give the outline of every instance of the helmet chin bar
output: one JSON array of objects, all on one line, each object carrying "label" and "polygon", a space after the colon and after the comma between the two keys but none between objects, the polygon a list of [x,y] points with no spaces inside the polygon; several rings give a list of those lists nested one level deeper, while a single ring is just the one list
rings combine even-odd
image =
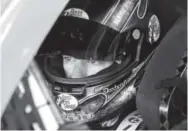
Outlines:
[{"label": "helmet chin bar", "polygon": [[66,78],[84,78],[95,74],[107,68],[112,65],[113,62],[109,61],[91,61],[87,60],[79,59],[76,58],[71,56],[63,55],[63,67],[65,71]]},{"label": "helmet chin bar", "polygon": [[[85,89],[86,96],[78,100],[78,106],[75,109],[66,111],[67,110],[61,109],[62,116],[64,120],[68,123],[70,122],[87,121],[89,122],[104,118],[110,115],[114,112],[116,111],[127,104],[135,97],[136,93],[136,88],[134,87],[135,79],[134,79],[139,73],[144,65],[143,63],[136,68],[135,68],[130,76],[124,76],[116,83],[118,84],[113,84],[114,80],[107,84],[104,84],[107,86],[102,88],[94,86],[95,87],[89,87]],[[68,99],[70,104],[72,99]],[[57,95],[56,98],[59,99],[59,95]],[[74,97],[76,98],[78,99],[78,97]],[[108,91],[105,90],[108,89]]]},{"label": "helmet chin bar", "polygon": [[100,93],[96,93],[85,99],[79,101],[79,104],[77,108],[71,111],[68,111],[61,109],[62,116],[64,121],[68,122],[67,123],[71,122],[75,122],[82,121],[89,122],[101,119],[102,118],[106,117],[112,114],[112,112],[116,111],[126,104],[134,97],[136,92],[136,88],[134,86],[134,82],[131,82],[132,84],[124,86],[112,93],[106,93],[104,92]]}]

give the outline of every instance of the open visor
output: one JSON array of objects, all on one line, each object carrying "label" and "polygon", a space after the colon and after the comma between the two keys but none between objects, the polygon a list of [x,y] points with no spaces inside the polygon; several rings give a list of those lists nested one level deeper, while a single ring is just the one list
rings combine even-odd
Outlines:
[{"label": "open visor", "polygon": [[47,37],[44,46],[46,46],[49,48],[41,48],[42,52],[46,52],[48,53],[50,52],[59,50],[65,55],[73,56],[79,59],[96,60],[102,60],[115,61],[117,58],[117,51],[119,44],[120,37],[120,33],[106,26],[93,21],[90,21],[83,19],[72,17],[60,17],[57,21],[56,23]]},{"label": "open visor", "polygon": [[[57,21],[45,40],[43,46],[39,49],[40,54],[51,54],[45,57],[44,67],[45,72],[50,79],[51,80],[61,83],[70,84],[85,84],[89,85],[91,84],[103,82],[116,77],[120,75],[123,71],[122,70],[127,68],[127,66],[131,64],[135,59],[136,49],[136,45],[140,40],[134,40],[131,36],[131,30],[123,33],[120,33],[109,27],[101,24],[94,21],[87,20],[74,17],[69,17],[60,17]],[[80,77],[80,79],[76,79],[68,77],[67,76],[66,66],[69,67],[76,64],[68,64],[65,65],[65,61],[70,58],[65,56],[71,56],[75,60],[79,62],[85,62],[85,64],[82,68],[86,65],[93,65],[89,67],[89,69],[101,67],[94,73],[90,73],[90,75],[85,75],[85,77]],[[134,49],[132,54],[126,52],[126,44],[128,44],[135,47],[130,48]],[[96,66],[96,63],[100,63],[99,66]],[[131,41],[131,44],[126,41]],[[140,41],[144,41],[142,39]]]},{"label": "open visor", "polygon": [[[115,22],[119,21],[121,23],[117,24],[122,26],[121,29],[127,25],[131,20],[137,16],[135,12],[139,11],[140,2],[142,1],[137,0],[133,1],[127,0],[121,0],[123,1],[118,1],[110,6],[106,11],[101,11],[104,12],[97,15],[104,19],[101,21],[97,21],[100,19],[95,19],[94,15],[91,15],[92,12],[89,12],[90,6],[94,9],[94,5],[90,4],[84,8],[89,16],[89,20],[79,17],[73,16],[76,14],[81,14],[78,9],[72,9],[71,3],[68,5],[56,22],[45,40],[43,45],[39,51],[42,54],[48,54],[54,52],[60,52],[49,56],[45,57],[45,61],[44,66],[45,71],[51,80],[62,83],[69,84],[85,84],[89,85],[95,83],[100,83],[100,81],[107,81],[107,79],[112,79],[120,75],[127,66],[134,62],[136,57],[136,61],[138,61],[137,57],[139,57],[139,52],[137,48],[137,45],[143,42],[143,37],[138,30],[138,35],[140,38],[136,39],[132,37],[133,30],[138,27],[127,28],[126,31],[122,32],[111,25]],[[86,66],[87,64],[87,69],[98,68],[94,73],[85,74],[84,77],[70,77],[70,69],[66,69],[66,67],[70,67],[77,64],[73,63],[68,64],[64,61],[70,61],[70,58],[78,63],[84,63],[84,66],[80,67],[86,70]],[[97,67],[96,63],[101,63]],[[72,1],[72,5],[74,3],[77,1]],[[82,9],[82,8],[78,6],[75,7]],[[105,20],[107,22],[101,22]],[[78,78],[80,79],[73,79]]]},{"label": "open visor", "polygon": [[[49,47],[53,44],[53,49],[61,50],[63,54],[73,56],[80,59],[97,60],[114,61],[118,59],[118,51],[120,45],[121,33],[123,32],[124,39],[127,34],[124,34],[131,28],[135,26],[135,22],[138,22],[138,17],[144,16],[144,14],[147,8],[147,0],[140,1],[142,0],[114,0],[110,1],[92,0],[84,0],[81,2],[77,2],[77,0],[71,0],[55,24],[53,28],[45,41],[45,45]],[[55,44],[55,49],[54,46],[54,42]]]}]

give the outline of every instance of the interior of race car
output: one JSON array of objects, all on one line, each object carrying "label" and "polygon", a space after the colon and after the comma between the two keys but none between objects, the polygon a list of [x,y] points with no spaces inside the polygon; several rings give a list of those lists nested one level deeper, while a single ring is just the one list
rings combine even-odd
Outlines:
[{"label": "interior of race car", "polygon": [[[86,0],[82,1],[70,0],[52,27],[42,44],[36,55],[17,86],[5,111],[1,118],[1,129],[6,130],[43,130],[47,129],[58,130],[187,130],[187,29],[187,0],[180,0],[111,0],[110,2],[98,0]],[[99,8],[95,13],[96,7]]]}]

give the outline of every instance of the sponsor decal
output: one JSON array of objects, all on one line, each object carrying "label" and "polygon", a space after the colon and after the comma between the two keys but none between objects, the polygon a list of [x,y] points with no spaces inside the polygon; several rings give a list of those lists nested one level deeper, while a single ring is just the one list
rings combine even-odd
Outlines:
[{"label": "sponsor decal", "polygon": [[103,87],[103,92],[108,93],[110,93],[122,88],[126,86],[125,85],[129,82],[127,82],[127,79],[125,80],[121,83],[117,85],[115,85],[115,86],[111,88],[106,88],[108,87],[104,88]]},{"label": "sponsor decal", "polygon": [[74,96],[64,93],[60,93],[62,94],[58,95],[56,102],[58,106],[62,109],[66,111],[70,111],[75,109],[78,105],[78,101]]},{"label": "sponsor decal", "polygon": [[143,123],[143,119],[141,117],[138,113],[138,111],[135,111],[133,112],[126,117],[125,117],[124,121],[123,119],[122,121],[116,130],[130,130],[130,131],[134,130],[138,130],[139,126]]},{"label": "sponsor decal", "polygon": [[65,16],[71,16],[85,19],[89,20],[89,17],[87,13],[83,10],[76,8],[71,8],[66,10],[65,10],[63,14]]},{"label": "sponsor decal", "polygon": [[132,70],[132,74],[126,79],[122,82],[121,83],[114,86],[112,88],[106,87],[102,89],[104,93],[110,93],[123,88],[135,77],[136,77],[137,74],[143,66],[144,64],[144,62],[142,63],[138,66],[136,67]]},{"label": "sponsor decal", "polygon": [[156,15],[152,15],[150,19],[149,20],[148,29],[149,27],[149,38],[148,38],[150,43],[152,44],[158,40],[160,36],[160,23],[158,17]]}]

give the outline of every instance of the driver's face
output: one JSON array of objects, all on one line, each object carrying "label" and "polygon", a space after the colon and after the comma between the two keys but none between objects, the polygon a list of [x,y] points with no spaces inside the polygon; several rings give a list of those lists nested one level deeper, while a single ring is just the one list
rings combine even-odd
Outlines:
[{"label": "driver's face", "polygon": [[67,56],[63,56],[63,64],[67,79],[68,78],[83,78],[88,76],[93,75],[106,68],[110,66],[114,62],[106,61],[96,61],[92,62],[87,60],[79,59],[73,58],[75,57]]}]

